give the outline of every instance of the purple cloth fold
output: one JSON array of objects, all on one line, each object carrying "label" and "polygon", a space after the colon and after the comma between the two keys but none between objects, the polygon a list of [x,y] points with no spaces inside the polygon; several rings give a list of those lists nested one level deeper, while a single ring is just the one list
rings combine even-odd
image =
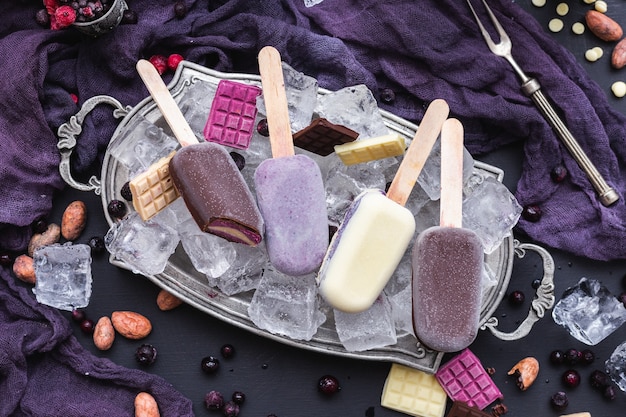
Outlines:
[{"label": "purple cloth fold", "polygon": [[[514,56],[529,75],[536,77],[574,135],[622,199],[609,209],[600,205],[589,182],[530,100],[521,93],[517,77],[507,62],[488,51],[465,2],[454,0],[329,0],[308,9],[302,0],[224,1],[186,0],[189,12],[182,20],[174,16],[172,0],[133,0],[128,3],[139,16],[138,24],[122,25],[99,38],[90,38],[71,29],[54,31],[37,26],[33,14],[43,6],[39,0],[0,2],[0,74],[0,144],[0,250],[24,250],[30,237],[30,223],[50,212],[56,194],[65,186],[58,172],[57,128],[79,110],[80,103],[99,94],[111,95],[125,105],[134,105],[149,94],[134,70],[136,61],[157,54],[181,53],[187,60],[224,72],[258,73],[256,55],[264,45],[274,45],[292,67],[318,79],[321,87],[333,90],[356,84],[366,84],[378,99],[381,107],[418,124],[428,103],[437,97],[448,100],[452,115],[462,120],[466,130],[466,146],[475,157],[516,142],[524,142],[524,168],[515,194],[522,205],[537,204],[543,209],[543,218],[534,224],[521,219],[517,229],[539,243],[590,258],[604,260],[626,258],[626,208],[623,195],[626,188],[626,117],[612,110],[603,92],[570,53],[556,43],[530,15],[509,0],[490,0],[490,4],[512,39]],[[47,331],[35,337],[40,341],[11,341],[11,357],[2,356],[2,374],[11,376],[11,401],[2,401],[2,415],[23,415],[29,407],[46,369],[57,368],[76,386],[85,383],[124,398],[137,386],[148,384],[143,373],[131,372],[123,380],[114,365],[89,356],[79,348],[58,315],[29,301],[32,295],[12,289],[10,273],[3,271],[0,292],[6,306],[16,305],[22,313],[4,312],[0,327],[31,328],[36,323]],[[86,120],[74,154],[73,169],[78,175],[99,164],[117,123],[107,108],[97,108]],[[550,181],[550,169],[563,163],[572,175],[559,185]],[[383,105],[379,93],[388,88],[395,92],[395,102]],[[64,410],[62,414],[70,417],[89,414],[78,410]],[[150,383],[161,386],[165,395],[176,395],[152,379]],[[74,104],[69,93],[78,95],[79,105]],[[79,375],[89,368],[90,379]],[[184,409],[187,402],[178,398],[177,403]],[[3,331],[0,341],[5,343],[8,332]],[[165,412],[163,416],[188,414]]]}]

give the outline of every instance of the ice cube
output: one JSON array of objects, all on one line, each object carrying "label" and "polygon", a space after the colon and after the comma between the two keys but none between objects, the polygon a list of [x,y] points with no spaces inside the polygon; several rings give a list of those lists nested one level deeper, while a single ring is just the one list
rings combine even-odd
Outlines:
[{"label": "ice cube", "polygon": [[171,255],[175,250],[179,242],[178,234],[176,230],[164,224],[149,220],[144,223],[136,212],[131,212],[123,219],[115,223],[105,235],[105,245],[108,251],[118,259],[126,263],[134,272],[146,275],[154,275],[163,272]]},{"label": "ice cube", "polygon": [[[318,83],[316,79],[306,75],[296,70],[283,61],[282,65],[283,75],[288,105],[289,118],[292,134],[299,131],[310,125],[317,102]],[[261,95],[257,100],[257,106],[260,113],[266,115],[264,99]]]},{"label": "ice cube", "polygon": [[58,244],[41,247],[34,252],[33,257],[36,279],[36,283],[33,290],[39,303],[45,304],[56,308],[70,311],[74,309],[86,307],[89,303],[92,289],[91,259],[91,248],[85,244],[75,244],[67,243],[62,245]]},{"label": "ice cube", "polygon": [[358,140],[376,137],[385,135],[389,133],[372,92],[365,85],[361,84],[354,86],[346,87],[340,90],[324,95],[319,98],[315,112],[332,123],[345,126],[359,133]]},{"label": "ice cube", "polygon": [[364,351],[372,349],[385,347],[386,346],[396,344],[397,338],[391,304],[386,295],[382,293],[368,310],[358,313],[347,313],[334,309],[336,331],[341,342],[347,351]]},{"label": "ice cube", "polygon": [[412,290],[410,285],[404,287],[401,291],[393,295],[388,296],[391,305],[393,318],[397,336],[398,337],[408,334],[415,336],[413,326],[412,307]]},{"label": "ice cube", "polygon": [[582,277],[576,285],[567,289],[552,311],[552,316],[556,324],[566,327],[571,336],[588,345],[596,345],[618,329],[626,320],[626,307],[597,280]]},{"label": "ice cube", "polygon": [[605,363],[606,371],[609,376],[622,391],[626,391],[626,341],[617,346],[609,358]]},{"label": "ice cube", "polygon": [[294,277],[288,276],[269,267],[265,269],[258,287],[255,292],[248,308],[248,313],[250,318],[256,326],[271,333],[281,335],[298,340],[310,340],[315,334],[320,325],[326,320],[326,316],[320,311],[315,280],[313,275]]},{"label": "ice cube", "polygon": [[216,85],[206,82],[196,81],[186,90],[185,94],[180,101],[179,106],[189,125],[196,136],[204,141],[204,128],[206,124],[214,97],[216,93]]},{"label": "ice cube", "polygon": [[499,247],[505,237],[510,236],[512,228],[516,225],[521,214],[522,208],[513,195],[504,184],[489,176],[482,177],[476,174],[471,179],[482,178],[476,182],[471,190],[465,189],[470,193],[464,197],[463,206],[463,227],[473,230],[481,240],[485,253],[490,254]]},{"label": "ice cube", "polygon": [[220,276],[228,270],[237,256],[235,247],[233,243],[215,235],[204,232],[200,229],[194,219],[191,218],[178,227],[179,234],[182,245],[186,253],[197,270],[211,278],[215,278]]},{"label": "ice cube", "polygon": [[178,142],[172,137],[167,134],[159,127],[141,116],[137,116],[126,126],[119,132],[115,144],[111,146],[109,151],[112,157],[119,161],[128,170],[130,178],[142,172],[155,162],[166,156],[179,147]]},{"label": "ice cube", "polygon": [[[417,182],[424,190],[431,200],[439,200],[441,193],[441,184],[440,180],[441,176],[441,141],[436,141],[426,162],[418,178]],[[474,166],[474,160],[468,151],[464,147],[463,154],[463,181],[465,182],[472,174]]]},{"label": "ice cube", "polygon": [[258,246],[252,247],[247,245],[234,243],[236,250],[236,257],[231,263],[228,269],[221,275],[213,279],[209,279],[209,284],[219,288],[222,292],[228,296],[248,291],[257,288],[259,284],[263,270],[269,261],[264,244],[262,242]]}]

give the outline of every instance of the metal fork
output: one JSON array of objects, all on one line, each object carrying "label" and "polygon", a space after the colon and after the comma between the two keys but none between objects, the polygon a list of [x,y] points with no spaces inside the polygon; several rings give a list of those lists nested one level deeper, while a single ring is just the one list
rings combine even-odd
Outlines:
[{"label": "metal fork", "polygon": [[481,0],[501,41],[495,43],[480,20],[470,0],[466,0],[483,36],[487,45],[493,54],[505,58],[514,69],[521,81],[521,88],[525,95],[531,98],[544,117],[555,131],[560,139],[583,171],[584,171],[604,206],[610,206],[618,200],[619,196],[615,190],[609,186],[585,153],[540,89],[541,87],[537,80],[527,76],[511,55],[512,44],[509,37],[495,16],[485,0]]}]

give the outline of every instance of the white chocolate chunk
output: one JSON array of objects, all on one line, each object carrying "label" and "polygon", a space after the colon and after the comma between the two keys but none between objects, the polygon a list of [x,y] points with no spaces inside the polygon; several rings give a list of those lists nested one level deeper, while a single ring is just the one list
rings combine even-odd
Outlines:
[{"label": "white chocolate chunk", "polygon": [[563,29],[564,25],[563,21],[558,18],[554,18],[549,21],[548,26],[549,30],[555,33],[559,32]]}]

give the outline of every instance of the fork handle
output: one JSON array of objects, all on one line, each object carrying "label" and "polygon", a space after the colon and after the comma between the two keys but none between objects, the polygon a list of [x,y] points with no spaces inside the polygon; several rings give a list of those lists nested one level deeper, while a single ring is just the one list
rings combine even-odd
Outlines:
[{"label": "fork handle", "polygon": [[555,131],[560,139],[583,171],[584,171],[599,197],[602,204],[608,207],[618,200],[619,196],[615,190],[609,186],[582,148],[558,115],[541,90],[538,81],[531,78],[522,84],[522,91],[529,96]]}]

